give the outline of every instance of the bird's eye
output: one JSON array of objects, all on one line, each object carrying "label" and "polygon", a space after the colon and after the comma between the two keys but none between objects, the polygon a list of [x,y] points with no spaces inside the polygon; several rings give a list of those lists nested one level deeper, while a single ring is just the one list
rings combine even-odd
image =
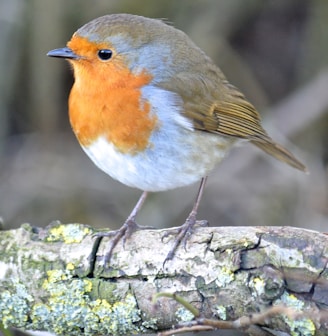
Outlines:
[{"label": "bird's eye", "polygon": [[98,55],[99,59],[103,60],[104,61],[108,60],[112,57],[112,53],[113,54],[111,50],[107,49],[102,49],[98,51]]}]

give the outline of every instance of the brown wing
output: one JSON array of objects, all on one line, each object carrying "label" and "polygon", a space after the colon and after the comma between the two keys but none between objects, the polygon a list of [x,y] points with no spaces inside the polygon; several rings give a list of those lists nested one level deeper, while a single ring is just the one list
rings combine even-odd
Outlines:
[{"label": "brown wing", "polygon": [[254,106],[247,101],[243,94],[242,94],[235,88],[229,84],[231,94],[228,100],[221,103],[215,103],[210,114],[218,121],[217,126],[217,130],[211,130],[222,134],[246,139],[270,155],[281,161],[285,162],[293,167],[306,172],[306,167],[290,153],[287,149],[275,142],[271,138],[262,127],[260,117]]},{"label": "brown wing", "polygon": [[[299,161],[286,149],[273,141],[262,127],[260,116],[252,104],[248,102],[243,94],[226,80],[224,76],[219,69],[212,67],[206,77],[201,77],[195,80],[195,76],[190,76],[184,73],[182,78],[178,78],[178,91],[181,95],[184,101],[185,115],[191,119],[196,129],[209,132],[251,141],[255,145],[270,155],[302,171],[306,171],[306,167]],[[193,81],[195,85],[192,85]]]}]

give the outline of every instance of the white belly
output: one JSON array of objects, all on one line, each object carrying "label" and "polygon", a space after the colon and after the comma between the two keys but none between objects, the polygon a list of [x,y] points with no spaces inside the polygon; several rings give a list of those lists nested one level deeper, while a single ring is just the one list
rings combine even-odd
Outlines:
[{"label": "white belly", "polygon": [[193,140],[192,143],[185,138],[183,143],[168,139],[165,143],[155,143],[152,148],[149,148],[144,152],[135,155],[123,154],[117,151],[113,145],[108,143],[103,137],[98,139],[95,143],[87,148],[83,148],[88,155],[98,167],[113,178],[128,186],[147,191],[162,191],[188,185],[198,181],[209,173],[214,168],[215,164],[219,162],[223,159],[225,152],[220,149],[220,137],[213,135],[208,135],[205,142],[203,136],[198,135],[197,147]]},{"label": "white belly", "polygon": [[191,123],[182,115],[178,108],[182,104],[174,93],[150,86],[143,89],[143,98],[150,102],[153,110],[159,120],[159,128],[152,133],[149,146],[142,152],[135,154],[126,154],[119,151],[103,137],[99,137],[93,144],[83,149],[99,168],[115,179],[126,185],[147,191],[162,191],[188,185],[198,181],[212,170],[216,164],[222,160],[226,151],[232,144],[233,140],[213,134],[193,130]]}]

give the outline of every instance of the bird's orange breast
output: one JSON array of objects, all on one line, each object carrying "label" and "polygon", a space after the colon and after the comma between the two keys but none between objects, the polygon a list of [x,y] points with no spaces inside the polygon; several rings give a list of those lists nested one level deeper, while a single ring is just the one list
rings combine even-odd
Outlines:
[{"label": "bird's orange breast", "polygon": [[[70,93],[69,106],[70,123],[81,145],[87,147],[100,137],[104,137],[120,151],[124,153],[134,154],[144,150],[150,145],[149,140],[151,134],[156,127],[158,122],[156,116],[152,113],[150,103],[142,99],[141,88],[149,83],[152,77],[144,71],[138,74],[132,74],[122,58],[118,56],[106,63],[91,58],[90,43],[81,37],[75,36],[69,45],[75,52],[84,54],[81,49],[84,45],[90,55],[88,60],[87,58],[72,62],[74,68],[75,82]],[[95,49],[94,55],[96,55],[96,50],[103,47],[91,44]]]}]

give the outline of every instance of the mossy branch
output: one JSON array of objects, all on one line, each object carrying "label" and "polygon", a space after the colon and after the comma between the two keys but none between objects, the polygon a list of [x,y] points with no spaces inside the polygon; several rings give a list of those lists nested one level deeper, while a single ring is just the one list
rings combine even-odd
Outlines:
[{"label": "mossy branch", "polygon": [[[104,256],[108,248],[109,238],[94,237],[95,230],[87,225],[54,223],[43,229],[24,225],[19,229],[0,232],[0,322],[6,327],[10,326],[23,329],[46,330],[61,335],[93,335],[102,334],[123,335],[137,333],[152,333],[166,330],[178,325],[180,332],[187,330],[208,330],[219,327],[232,327],[250,331],[254,326],[266,335],[269,329],[283,331],[292,335],[327,335],[328,331],[328,285],[327,280],[328,236],[309,230],[285,227],[197,227],[187,243],[186,249],[179,248],[173,260],[162,265],[171,247],[174,235],[162,239],[166,230],[145,230],[134,233],[124,244],[120,242],[114,251],[110,265],[103,265]],[[289,313],[283,314],[281,309],[269,310],[277,306],[289,308]],[[294,315],[290,315],[290,309],[294,310]],[[159,293],[155,302],[152,298]],[[170,296],[164,293],[175,293]]]}]

